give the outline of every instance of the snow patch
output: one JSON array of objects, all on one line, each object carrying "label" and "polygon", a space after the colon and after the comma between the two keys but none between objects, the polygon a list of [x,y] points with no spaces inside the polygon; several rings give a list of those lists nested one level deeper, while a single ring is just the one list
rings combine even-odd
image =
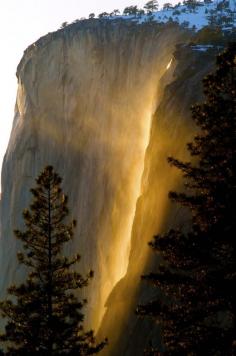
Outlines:
[{"label": "snow patch", "polygon": [[[112,17],[107,17],[107,19],[112,20],[119,18],[121,19],[134,21],[140,24],[151,21],[162,23],[165,23],[171,21],[176,22],[188,28],[192,28],[198,30],[206,26],[211,22],[210,18],[221,21],[222,19],[222,30],[231,30],[236,27],[236,0],[224,0],[220,1],[216,0],[211,3],[200,2],[193,8],[188,7],[190,6],[184,5],[175,6],[172,8],[158,11],[151,14],[139,15],[124,15]],[[230,24],[225,24],[223,23],[228,20],[230,19]]]}]

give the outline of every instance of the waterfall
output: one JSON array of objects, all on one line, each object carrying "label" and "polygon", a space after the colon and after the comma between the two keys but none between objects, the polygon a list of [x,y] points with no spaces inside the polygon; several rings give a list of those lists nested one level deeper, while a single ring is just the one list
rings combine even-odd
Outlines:
[{"label": "waterfall", "polygon": [[95,277],[83,295],[88,299],[88,307],[86,311],[86,323],[97,331],[105,311],[105,303],[116,284],[125,276],[129,261],[131,238],[137,201],[140,194],[143,176],[145,152],[149,142],[152,118],[163,89],[161,79],[168,69],[176,43],[185,37],[184,31],[175,26],[160,27],[156,24],[136,25],[127,21],[98,21],[76,24],[41,39],[27,49],[18,68],[18,93],[13,127],[3,166],[2,181],[0,266],[4,277],[1,281],[1,292],[3,297],[9,284],[23,280],[25,275],[16,263],[16,252],[21,247],[12,234],[13,229],[22,227],[21,211],[30,204],[30,196],[28,191],[34,184],[34,179],[47,164],[52,164],[62,177],[64,190],[68,194],[71,213],[77,221],[77,228],[74,241],[67,249],[68,253],[80,252],[82,259],[78,269],[83,273],[93,268]]}]

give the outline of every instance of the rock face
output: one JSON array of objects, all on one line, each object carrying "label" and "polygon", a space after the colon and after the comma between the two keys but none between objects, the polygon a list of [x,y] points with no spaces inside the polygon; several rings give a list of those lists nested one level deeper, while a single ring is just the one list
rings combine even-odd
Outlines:
[{"label": "rock face", "polygon": [[144,168],[140,195],[137,202],[131,237],[131,247],[128,268],[125,276],[117,284],[111,293],[106,304],[107,309],[98,334],[100,336],[108,335],[111,344],[101,354],[116,356],[143,355],[143,350],[150,347],[150,341],[154,346],[158,346],[159,328],[153,321],[140,319],[134,314],[137,305],[150,301],[159,292],[154,288],[141,281],[140,276],[151,271],[154,271],[159,261],[158,256],[154,255],[148,245],[153,236],[166,231],[171,227],[180,226],[188,230],[188,219],[187,212],[171,203],[168,198],[168,191],[181,189],[181,177],[176,169],[169,166],[166,159],[168,156],[177,157],[183,160],[189,160],[186,150],[186,143],[191,141],[195,128],[191,119],[190,106],[202,99],[202,79],[212,68],[214,64],[214,55],[208,54],[195,53],[188,48],[183,47],[177,50],[174,55],[176,64],[172,77],[172,81],[169,85],[165,85],[166,74],[159,83],[165,88],[162,97],[153,118],[149,144],[146,151]]},{"label": "rock face", "polygon": [[[140,291],[140,277],[150,261],[147,241],[172,221],[180,220],[183,214],[170,209],[167,194],[179,184],[179,176],[166,165],[166,157],[170,155],[184,157],[185,148],[184,143],[191,138],[194,128],[190,120],[189,107],[199,97],[201,78],[209,69],[211,62],[207,54],[194,53],[189,49],[182,49],[173,56],[177,44],[185,42],[190,38],[190,34],[176,25],[166,25],[150,24],[136,25],[128,21],[93,20],[69,26],[53,34],[49,34],[28,48],[18,68],[18,89],[13,129],[3,165],[2,179],[0,263],[1,271],[1,294],[3,298],[10,283],[24,279],[25,272],[17,265],[16,253],[20,246],[13,236],[12,229],[23,227],[21,211],[30,204],[29,190],[34,184],[34,179],[47,164],[52,164],[63,179],[64,190],[69,197],[71,213],[78,223],[74,241],[67,249],[68,253],[80,252],[82,260],[79,266],[81,273],[93,268],[95,277],[86,293],[88,304],[86,323],[97,331],[100,326],[98,335],[110,337],[110,347],[103,353],[111,355],[142,354],[142,348],[150,335],[144,337],[141,323],[132,315],[140,293],[145,299],[149,292],[145,288]],[[140,334],[139,341],[134,339]]]}]

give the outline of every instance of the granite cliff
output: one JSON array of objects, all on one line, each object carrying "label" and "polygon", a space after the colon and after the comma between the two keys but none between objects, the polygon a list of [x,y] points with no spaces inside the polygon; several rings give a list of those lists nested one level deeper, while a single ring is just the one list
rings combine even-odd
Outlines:
[{"label": "granite cliff", "polygon": [[25,272],[17,264],[16,253],[20,246],[13,236],[13,229],[22,227],[21,211],[30,204],[29,190],[34,184],[34,179],[46,164],[52,164],[63,178],[64,191],[68,194],[71,213],[78,223],[74,242],[67,249],[68,254],[78,250],[82,256],[80,271],[85,272],[92,268],[96,274],[86,293],[88,303],[86,323],[97,331],[99,337],[108,336],[111,344],[103,353],[110,355],[139,355],[155,330],[146,322],[142,322],[133,315],[137,302],[148,297],[152,291],[140,283],[140,275],[153,264],[147,243],[156,234],[169,226],[184,219],[185,214],[170,205],[167,195],[170,189],[175,189],[180,183],[180,176],[166,164],[166,157],[172,155],[184,158],[186,154],[185,145],[191,138],[195,129],[192,123],[189,106],[201,97],[201,79],[211,69],[216,50],[198,51],[189,45],[192,32],[172,23],[165,24],[149,23],[137,24],[120,19],[115,21],[103,20],[83,21],[43,37],[27,49],[18,67],[18,89],[13,127],[2,170],[1,231],[0,262],[1,270],[0,290],[3,297],[9,284],[24,279]]}]

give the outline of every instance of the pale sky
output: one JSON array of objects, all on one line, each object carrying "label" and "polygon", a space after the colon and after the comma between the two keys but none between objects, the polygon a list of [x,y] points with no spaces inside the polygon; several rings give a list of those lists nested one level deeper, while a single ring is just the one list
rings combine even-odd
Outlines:
[{"label": "pale sky", "polygon": [[[2,160],[5,153],[8,142],[12,124],[16,94],[17,83],[15,74],[17,66],[26,48],[40,37],[50,32],[57,30],[64,21],[70,22],[81,17],[87,17],[89,13],[94,12],[96,15],[104,11],[110,12],[116,8],[123,12],[124,7],[132,5],[137,5],[141,8],[148,0],[79,0],[0,0],[0,32],[1,36],[0,77],[0,169],[2,164]],[[168,0],[160,0],[158,4],[162,5]],[[174,5],[179,0],[171,0]]]}]

